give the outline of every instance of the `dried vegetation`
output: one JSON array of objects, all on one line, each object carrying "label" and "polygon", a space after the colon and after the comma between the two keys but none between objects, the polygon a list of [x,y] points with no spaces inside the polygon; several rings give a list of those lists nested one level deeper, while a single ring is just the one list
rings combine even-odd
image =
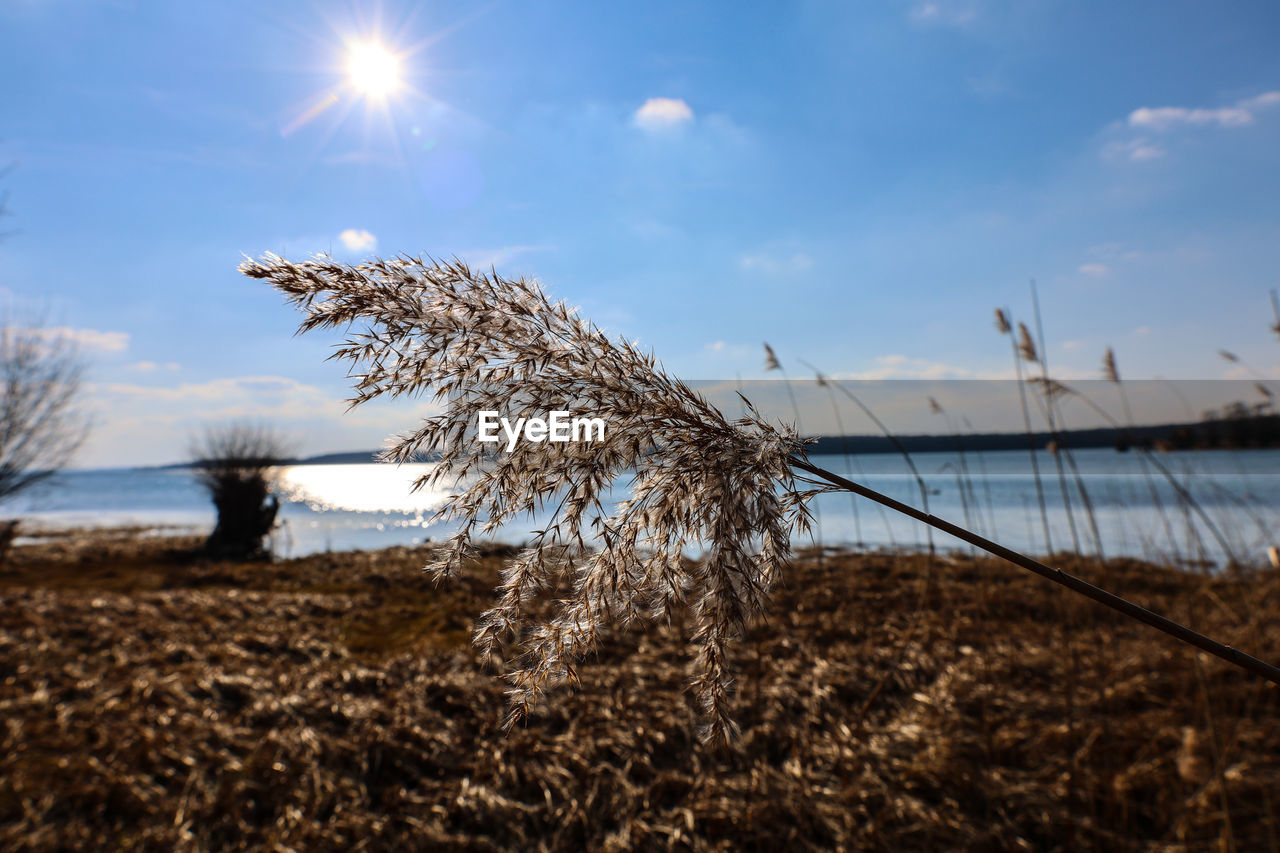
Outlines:
[{"label": "dried vegetation", "polygon": [[[741,737],[731,750],[700,744],[684,650],[698,619],[682,610],[666,628],[602,630],[598,652],[582,664],[581,687],[533,710],[525,724],[504,735],[502,685],[480,666],[469,635],[511,550],[486,549],[462,567],[458,584],[437,590],[421,572],[423,549],[315,556],[271,565],[194,561],[171,542],[120,538],[18,548],[0,583],[0,847],[8,849],[827,849],[1275,849],[1280,785],[1280,691],[1094,606],[996,561],[944,557],[925,596],[926,556],[804,555],[775,589],[770,619],[748,630],[735,660]],[[1252,573],[1210,580],[1135,562],[1111,561],[1104,567],[1063,565],[1265,657],[1280,657],[1280,573]]]}]

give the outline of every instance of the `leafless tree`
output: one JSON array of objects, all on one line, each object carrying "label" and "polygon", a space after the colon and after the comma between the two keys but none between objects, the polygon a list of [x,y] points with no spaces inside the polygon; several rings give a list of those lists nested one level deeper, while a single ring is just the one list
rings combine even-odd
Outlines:
[{"label": "leafless tree", "polygon": [[[10,498],[51,475],[67,464],[88,433],[89,420],[78,406],[84,363],[74,342],[65,336],[38,325],[25,324],[7,317],[0,321],[0,502]],[[4,559],[17,527],[17,521],[0,522],[0,562]]]},{"label": "leafless tree", "polygon": [[0,501],[7,499],[54,473],[66,464],[88,434],[88,420],[78,406],[84,363],[74,341],[50,329],[8,321],[0,324]]},{"label": "leafless tree", "polygon": [[213,555],[235,559],[262,559],[269,556],[263,545],[264,540],[274,527],[279,505],[273,490],[276,484],[276,470],[289,456],[288,442],[272,428],[259,424],[240,422],[207,428],[191,445],[190,453],[199,481],[209,492],[217,512],[217,523],[206,544],[206,550]]}]

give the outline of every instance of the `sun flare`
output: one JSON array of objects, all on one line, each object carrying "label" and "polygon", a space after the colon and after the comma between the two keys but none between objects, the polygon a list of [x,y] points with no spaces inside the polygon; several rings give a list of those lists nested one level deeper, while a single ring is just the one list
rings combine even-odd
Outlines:
[{"label": "sun flare", "polygon": [[346,69],[349,82],[355,90],[367,97],[381,99],[394,93],[401,87],[401,61],[399,56],[384,45],[376,41],[353,43],[349,48]]}]

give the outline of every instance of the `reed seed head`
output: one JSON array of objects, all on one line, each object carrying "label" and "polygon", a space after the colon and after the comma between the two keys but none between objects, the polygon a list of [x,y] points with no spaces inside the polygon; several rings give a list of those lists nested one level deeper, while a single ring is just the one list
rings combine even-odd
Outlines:
[{"label": "reed seed head", "polygon": [[766,341],[763,345],[765,352],[765,371],[781,370],[781,366],[773,350]]},{"label": "reed seed head", "polygon": [[1049,377],[1028,377],[1025,381],[1032,385],[1047,399],[1051,400],[1076,394],[1073,389],[1059,381]]},{"label": "reed seed head", "polygon": [[[789,565],[792,530],[808,530],[807,500],[813,492],[798,492],[790,461],[802,448],[794,430],[769,424],[751,406],[743,417],[731,421],[633,344],[611,338],[562,302],[551,302],[535,282],[473,270],[463,262],[400,257],[347,266],[323,255],[297,264],[270,254],[241,264],[243,274],[268,281],[306,314],[299,331],[341,326],[347,338],[333,356],[348,363],[354,386],[353,407],[380,396],[425,395],[442,409],[390,443],[383,458],[401,463],[434,452],[439,461],[414,487],[443,483],[457,489],[436,518],[457,523],[456,531],[429,570],[445,578],[473,553],[472,538],[494,532],[502,524],[551,507],[546,523],[504,570],[496,602],[475,627],[474,642],[484,658],[499,658],[504,644],[513,641],[523,650],[510,677],[508,727],[527,716],[547,689],[577,679],[575,668],[608,626],[664,619],[686,605],[693,616],[696,666],[693,683],[709,740],[727,740],[736,730],[730,713],[731,643],[765,609],[770,587]],[[474,439],[478,413],[489,409],[516,416],[560,410],[594,412],[608,420],[604,440],[591,442],[519,442],[508,452]],[[551,618],[538,623],[528,614],[534,600],[558,594]],[[629,477],[630,496],[615,502],[610,490],[618,478]],[[695,562],[685,558],[691,547],[705,547],[705,558]]]},{"label": "reed seed head", "polygon": [[1033,363],[1039,362],[1039,355],[1034,341],[1025,323],[1020,322],[1018,325],[1018,348],[1019,354],[1025,361]]},{"label": "reed seed head", "polygon": [[1108,347],[1104,353],[1103,362],[1103,373],[1106,380],[1115,383],[1121,382],[1114,352],[1112,348]]},{"label": "reed seed head", "polygon": [[995,310],[995,324],[997,331],[1001,334],[1009,334],[1012,328],[1008,314],[1002,307]]}]

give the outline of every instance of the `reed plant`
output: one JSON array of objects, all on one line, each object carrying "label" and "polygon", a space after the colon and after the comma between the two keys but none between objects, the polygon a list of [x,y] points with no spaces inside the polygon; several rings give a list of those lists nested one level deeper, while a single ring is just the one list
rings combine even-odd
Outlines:
[{"label": "reed plant", "polygon": [[[843,383],[824,375],[812,365],[802,360],[801,362],[831,387],[839,391],[862,411],[891,443],[902,457],[917,487],[923,509],[928,513],[928,488],[916,465],[910,454],[898,438],[864,401]],[[936,552],[931,529],[926,528],[928,553],[933,556]]]},{"label": "reed plant", "polygon": [[[790,402],[794,418],[793,425],[799,434],[805,434],[801,413],[798,403],[790,378],[773,349],[767,342],[763,342],[765,356],[764,365],[766,372],[776,371],[780,374]],[[813,508],[814,526],[814,544],[817,549],[819,565],[823,564],[825,552],[823,538],[820,507],[815,504]]]},{"label": "reed plant", "polygon": [[1026,390],[1023,383],[1022,362],[1028,355],[1035,356],[1035,347],[1024,324],[1019,323],[1019,334],[1015,337],[1012,316],[1007,308],[996,308],[995,313],[995,325],[998,333],[1008,337],[1010,341],[1024,429],[1028,440],[1029,455],[1042,527],[1045,553],[1052,554],[1053,550],[1043,483],[1040,472],[1036,445],[1032,428]]},{"label": "reed plant", "polygon": [[[431,450],[440,460],[417,484],[459,486],[438,515],[458,526],[428,570],[444,579],[475,554],[474,539],[511,520],[550,507],[548,522],[504,568],[495,604],[477,623],[473,638],[483,657],[499,658],[505,640],[518,640],[524,652],[510,674],[508,727],[525,718],[548,688],[577,680],[576,664],[597,645],[608,626],[692,616],[695,666],[693,684],[708,740],[724,741],[737,731],[731,712],[732,644],[766,609],[771,589],[791,565],[791,536],[809,529],[808,501],[818,492],[844,489],[908,516],[1279,684],[1280,670],[1075,577],[809,462],[794,428],[768,422],[745,400],[747,413],[733,421],[664,370],[653,355],[624,340],[614,340],[562,302],[552,302],[535,282],[474,270],[458,259],[441,262],[404,257],[347,265],[323,256],[297,263],[270,254],[241,264],[243,274],[269,282],[305,314],[298,330],[345,328],[345,339],[332,356],[349,364],[355,407],[381,396],[426,395],[440,410],[391,442],[384,457],[403,462]],[[504,453],[473,439],[479,411],[547,412],[579,405],[608,414],[606,439],[592,443],[523,442]],[[629,496],[610,501],[613,482],[627,477]],[[551,596],[549,619],[535,617],[536,601]],[[685,558],[692,547],[702,547],[702,559]]]}]

